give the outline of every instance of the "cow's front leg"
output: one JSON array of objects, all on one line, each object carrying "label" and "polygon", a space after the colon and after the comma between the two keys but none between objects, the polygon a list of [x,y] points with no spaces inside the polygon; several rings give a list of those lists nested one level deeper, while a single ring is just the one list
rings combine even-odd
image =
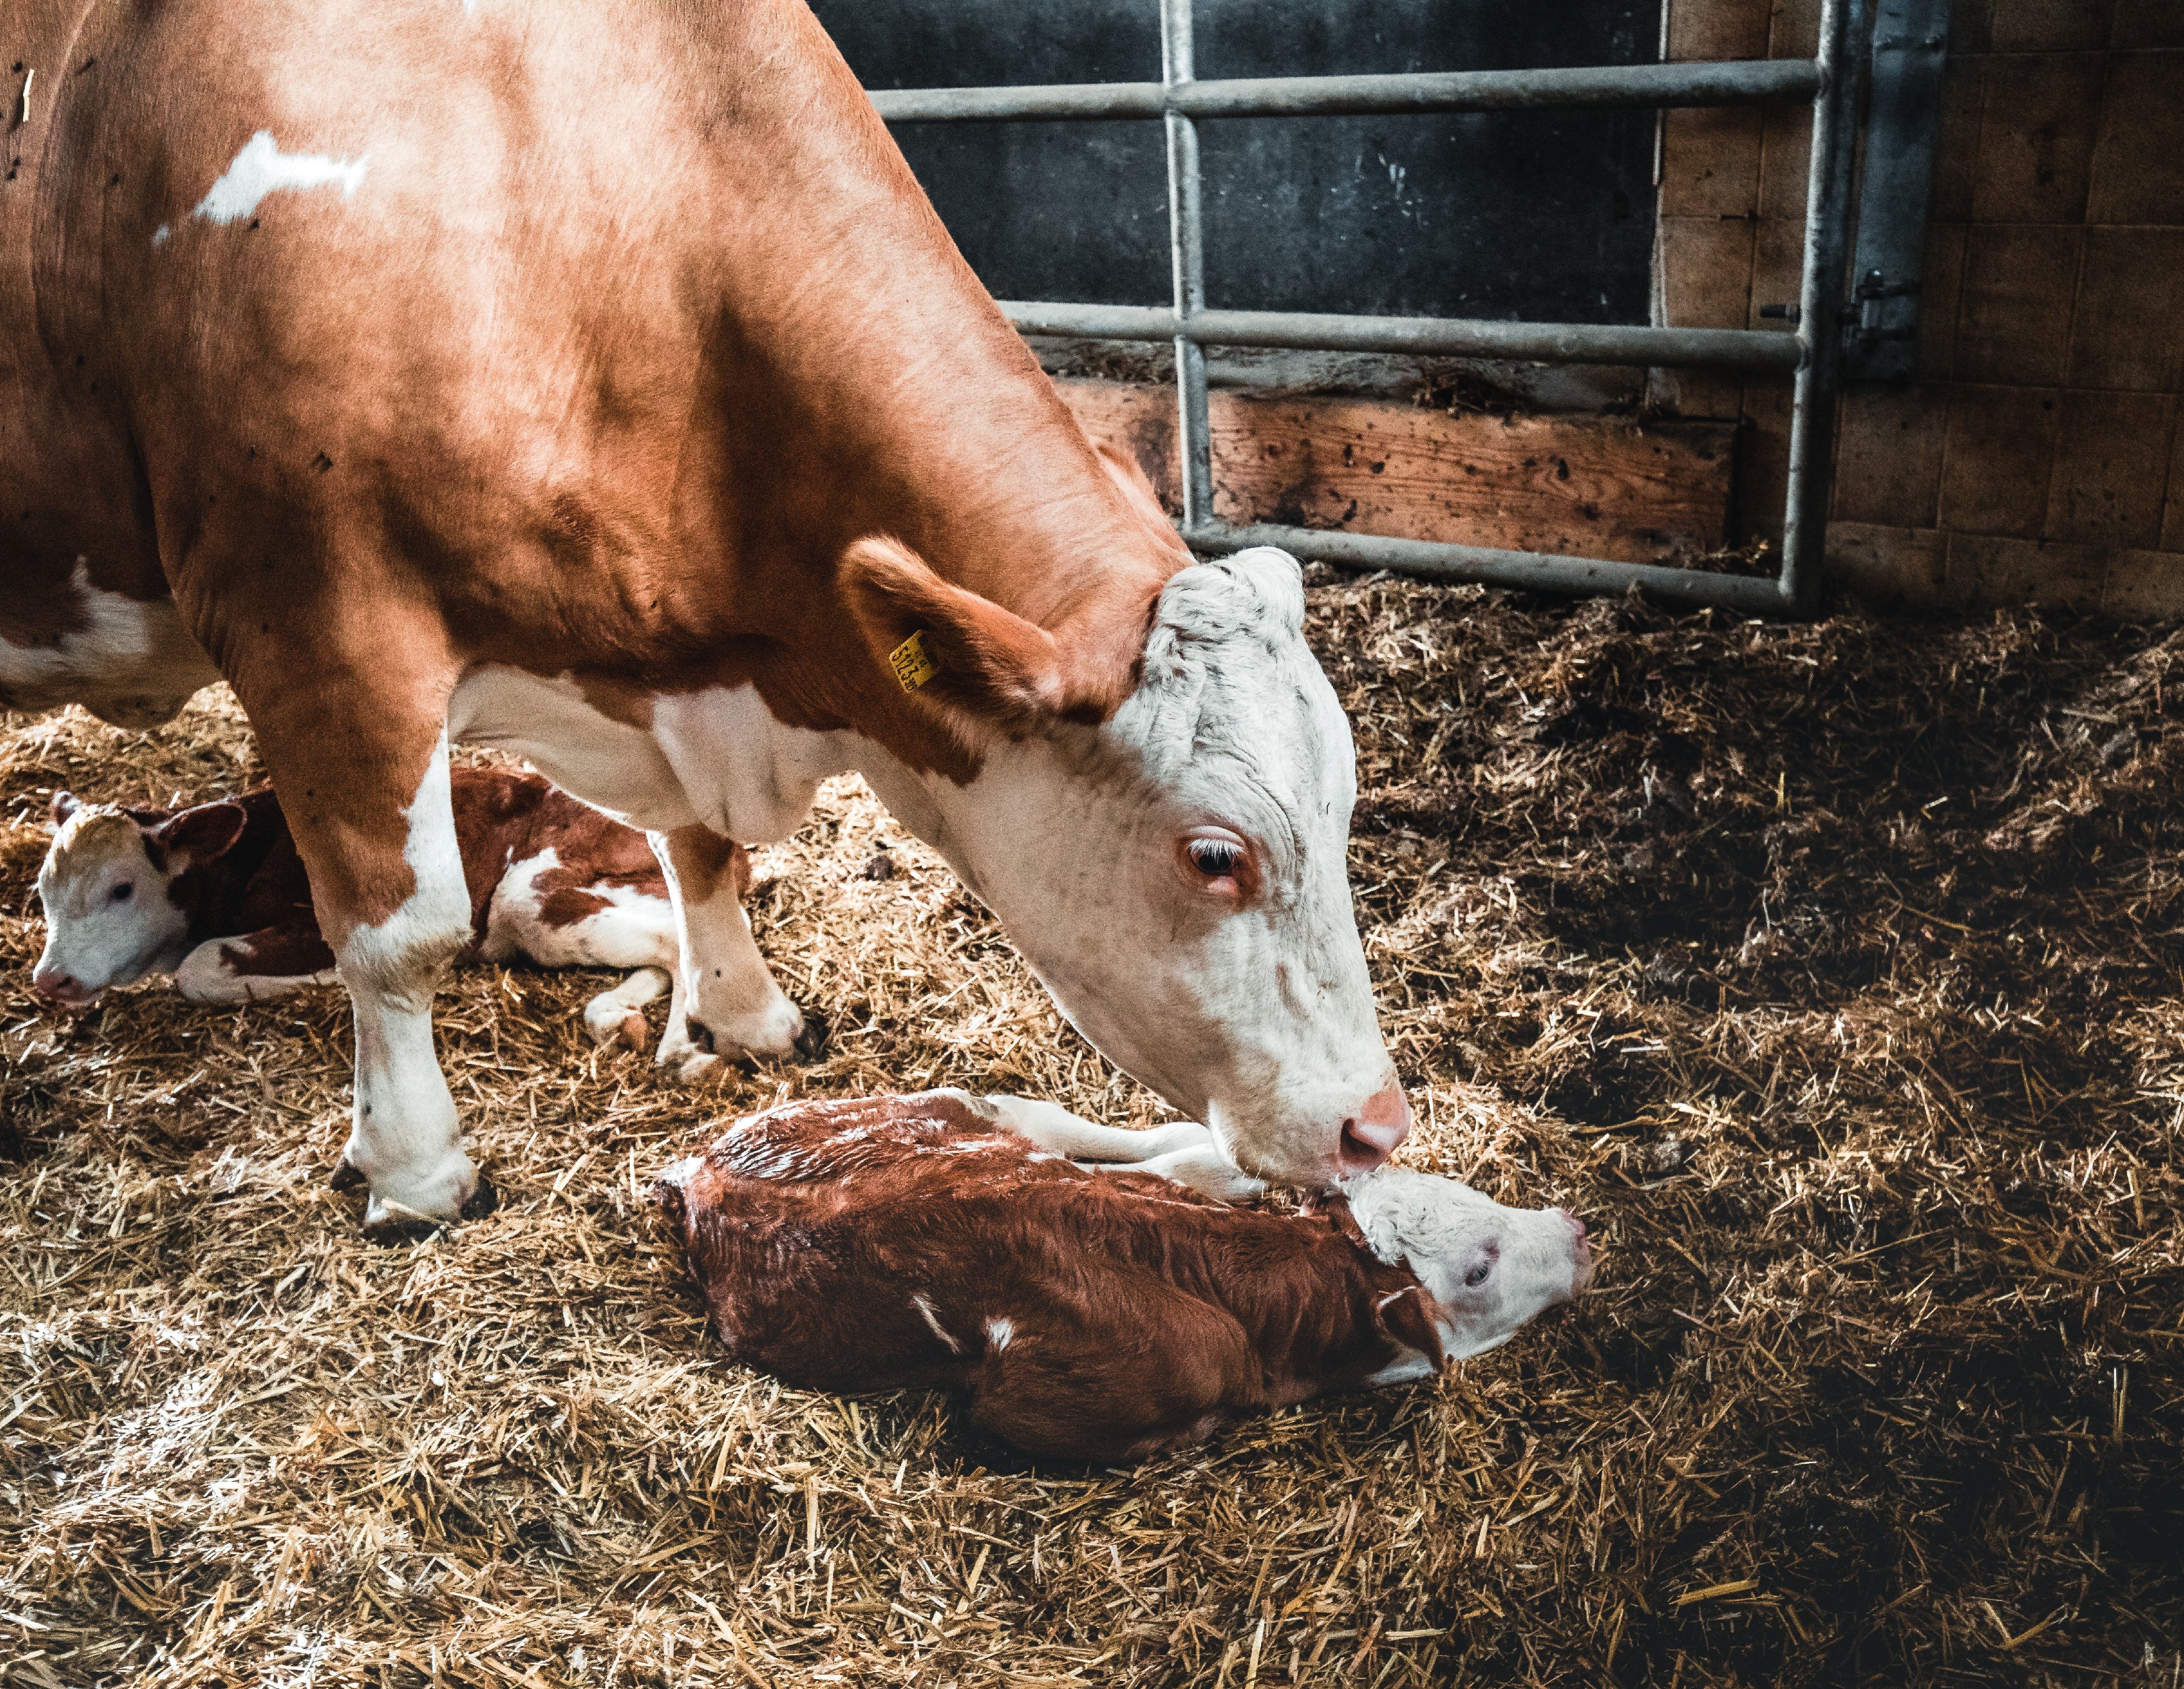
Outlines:
[{"label": "cow's front leg", "polygon": [[343,1172],[369,1184],[366,1225],[401,1227],[452,1220],[491,1199],[462,1146],[455,1107],[436,1057],[430,1010],[433,989],[446,963],[471,939],[471,911],[453,817],[443,694],[431,692],[404,710],[391,704],[404,696],[390,675],[385,690],[287,688],[261,701],[239,685],[308,872],[319,926],[352,1001],[356,1045],[352,1128],[343,1153]]},{"label": "cow's front leg", "polygon": [[648,834],[665,875],[675,912],[678,953],[667,1023],[655,1059],[689,1079],[701,1079],[726,1056],[816,1056],[818,1040],[794,1004],[783,993],[757,948],[741,900],[749,884],[748,856],[740,847],[700,826]]}]

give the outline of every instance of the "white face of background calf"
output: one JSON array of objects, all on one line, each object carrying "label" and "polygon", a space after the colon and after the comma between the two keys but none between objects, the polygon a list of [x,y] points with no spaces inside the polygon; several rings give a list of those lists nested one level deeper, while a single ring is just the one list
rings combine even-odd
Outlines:
[{"label": "white face of background calf", "polygon": [[1583,1229],[1560,1209],[1529,1210],[1508,1207],[1454,1179],[1403,1168],[1384,1168],[1353,1182],[1347,1190],[1352,1212],[1375,1254],[1390,1263],[1405,1262],[1446,1312],[1440,1333],[1448,1359],[1458,1359],[1497,1346],[1548,1306],[1571,1300],[1585,1288],[1592,1266]]},{"label": "white face of background calf", "polygon": [[134,818],[109,805],[80,807],[61,824],[42,867],[37,886],[47,927],[46,943],[33,978],[42,984],[70,980],[75,989],[63,994],[73,999],[129,983],[178,959],[187,934],[187,917],[167,899],[168,874],[152,861],[143,830]]},{"label": "white face of background calf", "polygon": [[1346,717],[1303,637],[1301,572],[1287,554],[1262,549],[1180,571],[1164,590],[1145,653],[1142,683],[1107,724],[999,747],[976,783],[998,788],[969,835],[948,844],[1072,1023],[1117,1063],[1209,1125],[1241,1168],[1276,1182],[1322,1187],[1334,1181],[1342,1126],[1396,1080],[1380,1034],[1347,882],[1347,838],[1355,789],[1354,751]]}]

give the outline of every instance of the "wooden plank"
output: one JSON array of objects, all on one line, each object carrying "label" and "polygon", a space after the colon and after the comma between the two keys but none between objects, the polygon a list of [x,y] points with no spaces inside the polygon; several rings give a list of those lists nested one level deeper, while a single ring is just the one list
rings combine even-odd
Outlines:
[{"label": "wooden plank", "polygon": [[[1552,415],[1507,416],[1456,413],[1389,401],[1216,391],[1210,399],[1216,515],[1234,524],[1271,522],[1428,540],[1641,561],[1718,549],[1728,536],[1733,424]],[[1133,454],[1173,512],[1179,510],[1174,389],[1153,384],[1068,379],[1056,385],[1088,432]]]}]

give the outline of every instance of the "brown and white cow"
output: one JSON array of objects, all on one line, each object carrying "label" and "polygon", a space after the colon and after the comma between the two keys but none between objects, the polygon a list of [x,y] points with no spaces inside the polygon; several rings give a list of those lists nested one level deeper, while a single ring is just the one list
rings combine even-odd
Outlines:
[{"label": "brown and white cow", "polygon": [[[1454,1180],[1392,1167],[1359,1177],[1315,1212],[1287,1214],[1225,1207],[1217,1196],[1245,1194],[1200,1124],[1140,1133],[1101,1129],[1045,1103],[942,1090],[907,1096],[793,1103],[739,1121],[705,1152],[669,1168],[655,1191],[681,1235],[723,1342],[737,1358],[803,1387],[852,1391],[942,1386],[967,1391],[972,1422],[1034,1453],[1123,1462],[1202,1439],[1224,1420],[1334,1391],[1412,1381],[1502,1342],[1539,1311],[1582,1293],[1592,1273],[1585,1228],[1563,1210],[1512,1210]],[[1086,1171],[1070,1157],[1129,1157],[1134,1165]]]},{"label": "brown and white cow", "polygon": [[801,0],[664,6],[644,0],[165,0],[155,7],[14,0],[8,36],[19,62],[0,215],[0,705],[39,710],[75,700],[120,723],[153,722],[222,676],[248,712],[354,1007],[357,1083],[346,1161],[370,1183],[370,1217],[455,1214],[476,1185],[430,1027],[434,979],[472,933],[448,791],[450,739],[507,746],[585,801],[651,835],[677,910],[681,996],[658,1055],[688,1069],[729,1052],[788,1053],[805,1034],[739,916],[729,839],[768,843],[797,828],[821,778],[852,769],[989,905],[1071,1021],[1109,1056],[1208,1125],[1240,1167],[1312,1187],[1378,1163],[1408,1118],[1377,1020],[1345,870],[1354,759],[1346,717],[1304,638],[1299,569],[1271,549],[1195,565],[1134,470],[1097,452],[958,254],[855,80]]},{"label": "brown and white cow", "polygon": [[[337,979],[335,957],[319,928],[305,871],[274,792],[261,789],[177,811],[85,804],[63,791],[52,802],[55,833],[37,880],[47,930],[32,987],[48,1001],[79,1007],[151,973],[170,973],[183,997],[214,1005],[265,1000]],[[668,989],[676,959],[673,918],[662,872],[644,838],[557,791],[542,778],[495,769],[459,769],[451,775],[451,804],[470,900],[472,943],[461,956],[496,962],[521,957],[543,966],[636,968],[628,981],[587,1004],[585,1021],[595,1040],[644,1047],[643,1007]]]}]

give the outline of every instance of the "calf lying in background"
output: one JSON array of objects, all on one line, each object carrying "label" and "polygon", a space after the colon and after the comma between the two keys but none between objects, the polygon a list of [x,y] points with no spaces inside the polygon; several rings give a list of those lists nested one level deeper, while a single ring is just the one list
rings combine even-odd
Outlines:
[{"label": "calf lying in background", "polygon": [[[973,1423],[1034,1453],[1121,1462],[1203,1439],[1225,1419],[1340,1390],[1412,1381],[1499,1343],[1544,1307],[1579,1295],[1591,1276],[1584,1227],[1563,1210],[1512,1210],[1451,1179],[1394,1168],[1361,1176],[1313,1213],[1233,1208],[1178,1178],[1237,1195],[1257,1186],[1225,1169],[1206,1128],[1188,1124],[1145,1134],[1097,1128],[1050,1105],[939,1090],[913,1095],[789,1104],[739,1121],[705,1151],[667,1170],[655,1193],[678,1229],[723,1341],[737,1358],[803,1387],[853,1391],[944,1386],[967,1391]],[[1132,1166],[1089,1171],[1068,1156],[1132,1157]]]},{"label": "calf lying in background", "polygon": [[[78,1006],[149,973],[172,971],[180,993],[196,1002],[229,1003],[273,997],[336,979],[334,958],[319,930],[306,872],[273,791],[264,789],[178,811],[84,804],[64,791],[52,803],[56,831],[38,879],[47,934],[32,984],[47,1000]],[[638,969],[623,985],[591,1000],[584,1017],[595,1040],[644,1046],[643,1007],[669,987],[677,954],[665,878],[644,836],[569,798],[538,775],[473,768],[453,772],[453,806],[472,910],[474,940],[467,956],[497,962],[521,956],[545,967],[589,966]],[[747,885],[749,862],[738,845],[735,872]]]}]

